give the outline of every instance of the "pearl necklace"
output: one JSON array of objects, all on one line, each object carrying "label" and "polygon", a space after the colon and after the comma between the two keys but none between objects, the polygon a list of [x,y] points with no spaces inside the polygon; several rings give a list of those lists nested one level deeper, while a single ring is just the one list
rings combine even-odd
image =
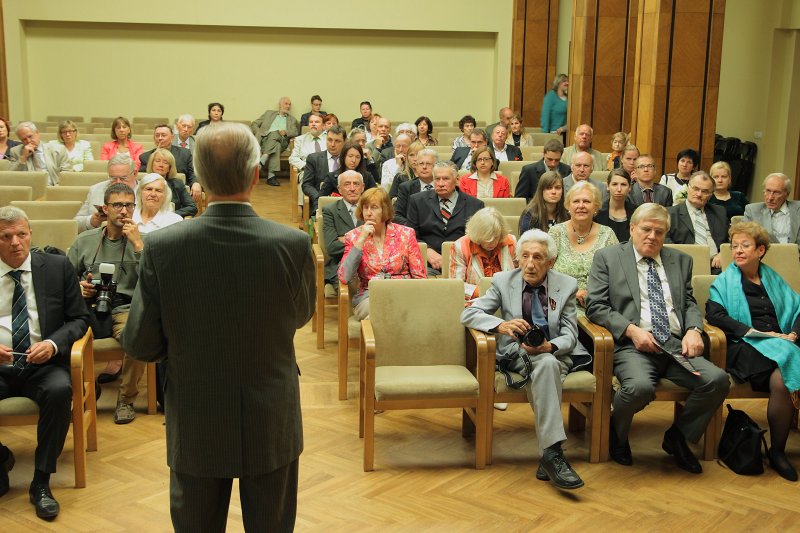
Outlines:
[{"label": "pearl necklace", "polygon": [[576,236],[576,240],[578,245],[581,245],[585,243],[587,237],[590,235],[593,228],[593,220],[592,223],[588,232],[584,235],[580,235],[575,229],[574,224],[572,224],[572,229]]}]

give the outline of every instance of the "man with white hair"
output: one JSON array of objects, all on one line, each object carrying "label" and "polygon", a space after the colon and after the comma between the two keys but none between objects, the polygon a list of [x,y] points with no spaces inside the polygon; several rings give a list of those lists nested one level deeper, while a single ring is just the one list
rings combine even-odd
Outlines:
[{"label": "man with white hair", "polygon": [[193,134],[195,130],[195,120],[193,116],[189,114],[183,114],[175,121],[175,130],[178,136],[174,138],[171,144],[194,151],[195,139]]},{"label": "man with white hair", "polygon": [[[407,133],[399,133],[394,140],[393,155],[390,157],[386,157],[381,169],[381,185],[388,193],[391,189],[392,183],[396,175],[400,170],[405,163],[406,155],[409,147],[413,140]],[[385,156],[388,153],[384,152]]]},{"label": "man with white hair", "polygon": [[765,179],[763,183],[764,202],[752,203],[746,206],[743,220],[756,222],[768,231],[771,242],[800,244],[800,201],[788,200],[792,185],[791,180],[783,173],[771,173]]},{"label": "man with white hair", "polygon": [[[109,161],[107,167],[108,179],[91,186],[83,204],[74,218],[78,223],[78,233],[97,227],[107,220],[107,216],[103,210],[105,190],[110,186],[117,183],[124,183],[136,193],[138,188],[136,166],[127,153],[117,153]],[[138,196],[134,202],[139,205]]]},{"label": "man with white hair", "polygon": [[11,170],[20,171],[44,171],[48,173],[48,185],[58,185],[60,178],[60,172],[72,171],[72,164],[69,159],[69,155],[63,145],[59,143],[41,143],[40,132],[33,122],[26,121],[18,124],[15,132],[22,144],[13,147],[10,151],[8,158],[11,163]]},{"label": "man with white hair", "polygon": [[[514,374],[521,376],[525,382],[510,384],[516,388],[525,388],[534,413],[540,461],[536,474],[537,479],[552,482],[557,488],[572,489],[582,487],[584,483],[565,458],[561,446],[566,438],[561,410],[562,384],[569,371],[579,365],[583,367],[592,361],[578,341],[576,294],[578,287],[575,278],[551,270],[557,254],[556,242],[546,232],[535,229],[524,232],[517,243],[516,252],[519,268],[496,273],[486,294],[478,298],[462,312],[461,322],[468,327],[496,335],[496,357],[498,366],[508,379],[514,379]],[[494,315],[499,309],[502,317]],[[535,333],[541,334],[537,340]]]},{"label": "man with white hair", "polygon": [[280,169],[280,153],[287,149],[291,138],[296,137],[300,132],[299,122],[290,114],[292,103],[290,97],[284,96],[278,102],[277,110],[267,110],[258,118],[251,123],[251,130],[259,142],[261,149],[260,163],[263,171],[266,167],[267,185],[276,186],[281,185],[274,176]]},{"label": "man with white hair", "polygon": [[593,130],[591,126],[587,124],[582,124],[576,128],[574,139],[574,144],[566,148],[563,153],[562,159],[569,162],[576,153],[587,152],[593,157],[593,170],[605,170],[605,159],[600,152],[591,147],[593,136]]}]

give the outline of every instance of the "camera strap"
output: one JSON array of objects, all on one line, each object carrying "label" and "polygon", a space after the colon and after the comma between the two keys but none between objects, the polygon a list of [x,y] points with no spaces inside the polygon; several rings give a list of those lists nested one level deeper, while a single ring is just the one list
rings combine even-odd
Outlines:
[{"label": "camera strap", "polygon": [[[523,388],[531,379],[532,365],[529,355],[525,350],[521,348],[522,351],[511,357],[498,360],[496,366],[497,370],[501,372],[504,376],[507,386],[516,390]],[[509,367],[513,366],[512,363],[521,358],[524,367],[523,371],[518,372],[510,370]],[[521,374],[522,379],[515,381],[512,372]]]},{"label": "camera strap", "polygon": [[[107,237],[107,227],[104,227],[101,233],[101,238],[98,243],[95,253],[90,265],[95,265],[98,254],[101,247]],[[127,244],[127,239],[123,234],[122,239],[123,243],[121,255],[120,260],[120,269],[125,273],[124,266],[124,260]]]}]

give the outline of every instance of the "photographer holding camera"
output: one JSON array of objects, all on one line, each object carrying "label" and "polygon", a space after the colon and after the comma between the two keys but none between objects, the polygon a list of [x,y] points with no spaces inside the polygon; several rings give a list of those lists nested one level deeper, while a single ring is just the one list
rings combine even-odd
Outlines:
[{"label": "photographer holding camera", "polygon": [[[114,337],[118,342],[127,319],[132,295],[138,279],[137,268],[144,245],[143,238],[132,218],[135,202],[134,191],[125,183],[115,183],[106,189],[102,208],[108,222],[105,226],[86,231],[78,235],[68,252],[68,259],[75,269],[80,280],[81,294],[92,312],[91,324],[96,338]],[[145,370],[145,363],[131,359],[126,355],[123,361],[121,383],[114,418],[116,424],[130,423],[135,417],[133,402],[138,393],[138,382]]]},{"label": "photographer holding camera", "polygon": [[[550,480],[557,488],[572,489],[582,487],[584,483],[564,457],[561,447],[566,438],[561,410],[562,383],[569,371],[591,363],[590,356],[577,340],[576,297],[577,283],[574,278],[551,270],[557,251],[555,242],[546,232],[536,229],[525,232],[518,241],[516,252],[519,268],[496,273],[487,292],[462,311],[461,320],[465,326],[482,331],[496,334],[497,368],[506,375],[506,382],[513,388],[525,388],[535,415],[539,450],[541,458],[536,474],[537,480]],[[523,376],[523,381],[512,382],[510,371]],[[494,315],[499,308],[502,318]]]}]

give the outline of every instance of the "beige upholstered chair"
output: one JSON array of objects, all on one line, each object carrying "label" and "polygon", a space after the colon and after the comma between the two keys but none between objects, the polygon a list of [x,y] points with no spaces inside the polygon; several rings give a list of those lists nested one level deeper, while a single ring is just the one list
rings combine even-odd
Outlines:
[{"label": "beige upholstered chair", "polygon": [[140,125],[150,126],[151,131],[155,125],[160,124],[172,124],[168,118],[158,117],[133,117],[132,122],[133,124]]},{"label": "beige upholstered chair", "polygon": [[82,123],[84,120],[84,116],[54,115],[49,115],[45,118],[47,122],[60,122],[68,120],[78,123]]},{"label": "beige upholstered chair", "polygon": [[[800,293],[800,257],[798,254],[798,246],[790,243],[771,243],[769,249],[763,259],[763,263],[774,269],[796,292]],[[729,243],[723,243],[720,248],[722,268],[723,270],[731,264],[732,260],[731,248]]]},{"label": "beige upholstered chair", "polygon": [[468,436],[475,432],[475,468],[485,468],[487,404],[483,399],[477,361],[481,356],[474,336],[462,326],[459,319],[463,306],[463,283],[457,280],[389,280],[375,279],[370,284],[370,318],[362,322],[361,362],[360,433],[364,439],[364,471],[373,471],[375,410],[435,408],[462,408],[462,435]]},{"label": "beige upholstered chair", "polygon": [[524,166],[533,162],[534,161],[500,161],[499,164],[498,170],[502,175],[507,176],[512,172],[517,170],[521,170]]},{"label": "beige upholstered chair", "polygon": [[461,131],[453,132],[440,131],[437,129],[434,134],[438,142],[437,146],[441,146],[449,148],[452,155],[452,144],[454,140],[458,137],[462,135]]},{"label": "beige upholstered chair", "polygon": [[[590,176],[590,179],[593,179],[605,184],[607,183],[607,178],[610,171],[606,170],[599,171],[593,171]],[[605,160],[602,161],[605,163]]]},{"label": "beige upholstered chair", "polygon": [[317,349],[324,349],[325,305],[336,305],[338,301],[338,297],[326,298],[324,292],[325,283],[324,274],[324,266],[328,259],[328,255],[323,233],[323,225],[322,208],[342,199],[339,197],[325,196],[319,198],[318,211],[315,221],[315,234],[317,237],[316,242],[312,246],[315,259],[316,295],[315,311],[312,321],[312,331],[317,333]]},{"label": "beige upholstered chair", "polygon": [[32,188],[28,186],[0,186],[0,207],[8,205],[14,201],[28,201],[32,200]]},{"label": "beige upholstered chair", "polygon": [[50,245],[66,252],[74,241],[78,234],[77,221],[73,220],[31,220],[30,224],[32,231],[32,245],[41,248]]},{"label": "beige upholstered chair", "polygon": [[455,241],[444,241],[441,248],[442,254],[441,252],[442,259],[441,278],[449,278],[449,268],[450,262],[454,249]]},{"label": "beige upholstered chair", "polygon": [[14,201],[10,204],[23,210],[30,220],[69,220],[73,219],[82,205],[82,201]]},{"label": "beige upholstered chair", "polygon": [[548,141],[552,139],[561,140],[561,136],[556,134],[550,133],[544,133],[538,132],[540,133],[532,133],[534,145],[543,147]]},{"label": "beige upholstered chair", "polygon": [[664,246],[680,251],[692,257],[693,262],[692,275],[710,275],[710,251],[708,246],[699,244],[665,244]]},{"label": "beige upholstered chair", "polygon": [[41,171],[0,171],[0,186],[27,186],[32,188],[32,200],[37,200],[43,198],[48,181],[48,176],[47,172]]},{"label": "beige upholstered chair", "polygon": [[[339,282],[338,307],[338,362],[339,400],[346,400],[348,396],[348,353],[351,341],[358,341],[361,336],[361,325],[352,315],[352,295],[357,287],[358,279],[356,275],[349,285]],[[423,262],[427,256],[427,244],[419,240],[418,244]]]},{"label": "beige upholstered chair", "polygon": [[523,159],[529,164],[537,161],[542,158],[543,152],[543,146],[539,145],[534,146],[522,147],[520,148],[522,155]]},{"label": "beige upholstered chair", "polygon": [[[84,336],[73,344],[70,360],[71,360],[70,370],[72,390],[72,429],[74,456],[75,484],[76,488],[84,488],[86,484],[86,451],[97,451],[97,434],[95,388],[95,379],[92,354],[93,350],[92,333],[90,329]],[[37,424],[39,413],[38,405],[31,399],[24,397],[12,397],[0,401],[0,426],[13,426]]]},{"label": "beige upholstered chair", "polygon": [[107,172],[62,172],[60,176],[59,186],[91,186],[109,179]]},{"label": "beige upholstered chair", "polygon": [[11,164],[9,160],[5,158],[1,159],[0,160],[0,171],[10,170]]},{"label": "beige upholstered chair", "polygon": [[739,215],[731,217],[731,225],[740,222],[744,222],[744,216],[742,215]]},{"label": "beige upholstered chair", "polygon": [[481,199],[486,207],[495,207],[503,216],[520,216],[526,206],[525,198],[484,198]]},{"label": "beige upholstered chair", "polygon": [[[562,388],[562,403],[569,403],[568,428],[572,433],[584,430],[588,420],[589,462],[599,462],[607,460],[608,429],[603,426],[604,416],[603,387],[598,385],[604,383],[604,372],[608,371],[607,360],[613,358],[613,339],[583,317],[578,319],[579,331],[579,339],[588,350],[592,352],[593,362],[593,371],[579,370],[567,375]],[[482,375],[488,376],[484,389],[487,393],[487,464],[493,464],[493,420],[495,413],[491,406],[495,403],[529,403],[525,390],[518,390],[508,387],[503,374],[495,370],[495,335],[474,331],[473,335],[480,339],[479,343],[487,343],[486,360],[478,363],[486,368]],[[480,295],[485,294],[491,284],[491,278],[484,278],[478,283]],[[602,455],[603,442],[606,447],[606,456]],[[517,380],[522,378],[518,375],[512,374]]]},{"label": "beige upholstered chair", "polygon": [[89,192],[90,188],[89,186],[65,186],[59,185],[57,186],[47,186],[45,193],[44,200],[49,201],[77,201],[84,202]]},{"label": "beige upholstered chair", "polygon": [[84,161],[84,172],[102,172],[107,174],[108,161],[104,160],[93,160],[91,161]]},{"label": "beige upholstered chair", "polygon": [[510,196],[514,196],[515,191],[519,181],[521,171],[515,170],[510,173],[507,177],[509,181],[510,189]]},{"label": "beige upholstered chair", "polygon": [[508,232],[512,234],[515,238],[519,239],[519,222],[520,216],[504,216]]}]

